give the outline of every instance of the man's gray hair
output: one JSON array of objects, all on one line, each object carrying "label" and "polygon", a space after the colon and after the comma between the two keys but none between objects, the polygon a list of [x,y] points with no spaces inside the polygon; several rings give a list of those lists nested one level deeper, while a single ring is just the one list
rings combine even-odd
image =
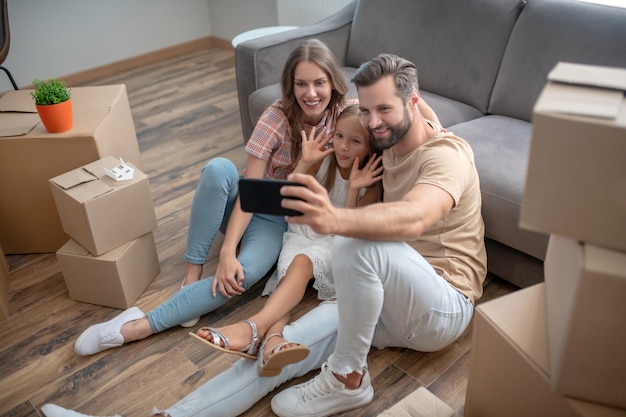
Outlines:
[{"label": "man's gray hair", "polygon": [[406,103],[413,92],[419,89],[417,67],[411,62],[394,54],[381,54],[376,57],[363,63],[357,70],[351,79],[357,88],[362,87],[371,86],[385,76],[393,76],[396,87],[397,95]]}]

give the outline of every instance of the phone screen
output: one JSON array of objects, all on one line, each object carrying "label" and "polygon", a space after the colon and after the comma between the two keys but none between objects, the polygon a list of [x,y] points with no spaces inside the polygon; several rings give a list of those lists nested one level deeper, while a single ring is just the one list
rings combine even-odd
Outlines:
[{"label": "phone screen", "polygon": [[286,185],[304,186],[303,184],[292,182],[285,180],[263,179],[240,178],[239,183],[239,192],[242,211],[274,215],[291,216],[303,215],[301,212],[285,208],[281,206],[281,200],[285,197],[280,194],[280,188]]}]

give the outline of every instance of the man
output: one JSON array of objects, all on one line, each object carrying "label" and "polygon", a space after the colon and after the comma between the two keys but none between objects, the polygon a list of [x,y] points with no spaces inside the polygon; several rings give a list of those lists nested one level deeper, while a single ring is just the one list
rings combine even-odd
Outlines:
[{"label": "man", "polygon": [[357,209],[336,208],[332,206],[324,189],[310,177],[293,173],[288,179],[305,184],[309,188],[284,186],[283,195],[303,200],[285,199],[282,206],[300,211],[304,215],[287,218],[290,223],[311,225],[318,233],[337,235],[333,248],[332,268],[335,281],[339,319],[336,347],[315,378],[277,394],[272,400],[272,410],[280,417],[327,416],[366,405],[373,399],[373,390],[367,368],[367,357],[370,347],[405,347],[422,351],[434,351],[444,348],[460,336],[470,322],[474,303],[482,294],[482,286],[486,273],[486,260],[479,180],[474,164],[472,150],[466,142],[424,118],[418,107],[420,96],[415,64],[396,56],[383,54],[361,65],[352,80],[357,86],[360,106],[375,146],[383,150],[383,178],[384,202]]},{"label": "man", "polygon": [[[444,132],[436,123],[425,120],[418,108],[420,100],[415,65],[392,55],[381,55],[363,65],[352,79],[357,86],[361,108],[371,130],[372,140],[385,150],[383,184],[386,202],[354,210],[333,208],[324,187],[311,176],[295,175],[291,178],[310,187],[284,187],[284,195],[300,197],[305,201],[283,200],[283,206],[303,211],[303,216],[289,218],[289,222],[308,224],[319,232],[338,234],[334,245],[333,270],[337,288],[337,304],[326,301],[283,330],[285,339],[310,347],[310,355],[302,361],[288,366],[276,377],[259,377],[257,364],[241,358],[232,367],[208,381],[170,408],[155,411],[155,415],[175,417],[234,416],[240,414],[284,382],[321,367],[323,371],[313,380],[280,393],[272,400],[272,409],[280,416],[329,415],[365,405],[371,401],[373,392],[366,367],[366,358],[370,347],[400,346],[425,351],[441,350],[464,331],[472,316],[474,302],[482,293],[486,259],[483,240],[479,185],[471,150],[463,140]],[[47,417],[85,417],[81,413],[46,403],[41,409]]]}]

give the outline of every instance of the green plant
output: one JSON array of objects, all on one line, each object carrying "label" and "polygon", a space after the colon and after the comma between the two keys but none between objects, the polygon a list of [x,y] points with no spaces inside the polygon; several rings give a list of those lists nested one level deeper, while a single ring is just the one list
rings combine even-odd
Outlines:
[{"label": "green plant", "polygon": [[35,101],[35,105],[49,105],[62,103],[70,99],[71,95],[69,88],[67,88],[64,82],[54,77],[44,81],[36,78],[33,82],[35,89],[31,94]]}]

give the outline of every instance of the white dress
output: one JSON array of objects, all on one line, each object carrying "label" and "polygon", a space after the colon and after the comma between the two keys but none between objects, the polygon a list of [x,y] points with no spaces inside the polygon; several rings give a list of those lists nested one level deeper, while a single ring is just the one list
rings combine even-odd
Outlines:
[{"label": "white dress", "polygon": [[[265,285],[263,295],[269,295],[276,289],[280,280],[284,277],[289,266],[296,255],[302,254],[307,256],[312,261],[314,276],[314,287],[318,292],[318,299],[323,300],[329,300],[335,297],[334,282],[331,271],[331,248],[334,235],[324,235],[316,233],[310,226],[289,224],[288,229],[283,236],[283,244],[276,269]],[[343,207],[349,187],[349,181],[343,179],[337,170],[335,177],[335,181],[329,196],[333,206]],[[329,161],[335,155],[332,155],[324,159],[315,178],[320,182],[325,178],[328,169]]]}]

